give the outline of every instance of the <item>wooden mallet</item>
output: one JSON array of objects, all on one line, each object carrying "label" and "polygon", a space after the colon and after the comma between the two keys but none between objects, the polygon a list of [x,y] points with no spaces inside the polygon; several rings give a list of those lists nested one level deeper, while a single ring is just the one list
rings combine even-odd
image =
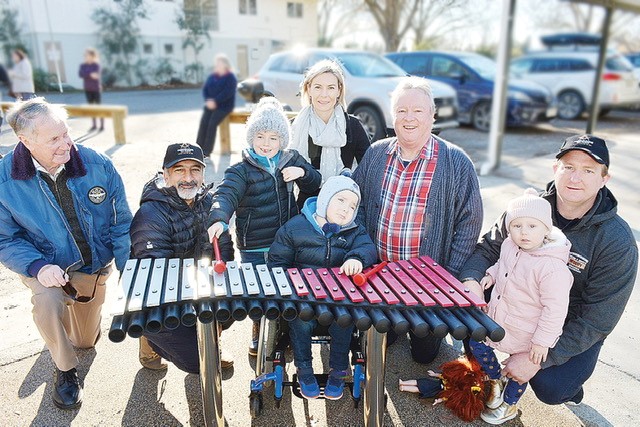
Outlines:
[{"label": "wooden mallet", "polygon": [[369,277],[383,269],[387,265],[388,261],[383,261],[369,271],[365,273],[358,273],[352,276],[352,278],[355,284],[360,287],[364,285]]},{"label": "wooden mallet", "polygon": [[213,246],[214,254],[215,258],[214,269],[215,272],[221,274],[222,272],[223,274],[226,269],[226,264],[221,258],[219,246],[218,239],[217,237],[214,237],[212,242]]}]

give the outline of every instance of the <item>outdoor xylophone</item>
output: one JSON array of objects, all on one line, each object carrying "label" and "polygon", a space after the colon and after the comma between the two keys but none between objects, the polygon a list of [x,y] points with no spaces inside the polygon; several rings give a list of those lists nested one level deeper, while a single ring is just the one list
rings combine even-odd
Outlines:
[{"label": "outdoor xylophone", "polygon": [[127,334],[135,338],[140,337],[144,331],[157,332],[163,328],[174,329],[180,325],[193,326],[198,320],[202,322],[242,320],[248,317],[256,321],[264,316],[271,320],[281,317],[287,321],[316,319],[321,325],[329,325],[335,320],[342,328],[353,324],[362,332],[373,326],[380,334],[392,329],[401,335],[411,329],[419,338],[431,334],[442,338],[448,333],[458,340],[468,336],[478,341],[488,338],[496,342],[504,338],[504,330],[480,309],[485,303],[432,259],[425,257],[389,263],[384,266],[367,270],[353,281],[351,277],[339,273],[339,268],[300,269],[267,268],[266,264],[254,267],[250,264],[228,262],[225,269],[207,259],[132,259],[127,262],[121,278],[109,338],[115,342],[123,341]]}]

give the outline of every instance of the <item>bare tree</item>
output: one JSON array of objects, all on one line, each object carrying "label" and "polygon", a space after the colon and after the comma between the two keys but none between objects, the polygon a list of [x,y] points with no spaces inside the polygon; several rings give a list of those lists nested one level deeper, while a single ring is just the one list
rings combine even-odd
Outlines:
[{"label": "bare tree", "polygon": [[412,22],[412,18],[424,0],[364,0],[364,5],[367,11],[372,15],[376,22],[385,44],[386,51],[397,51],[403,38],[411,28]]},{"label": "bare tree", "polygon": [[470,19],[475,15],[468,10],[469,0],[420,0],[417,10],[411,21],[411,25],[414,35],[414,47],[419,48],[431,48],[443,35],[468,27]]},{"label": "bare tree", "polygon": [[321,0],[318,4],[318,45],[322,47],[331,47],[335,40],[345,35],[350,31],[354,29],[352,24],[357,14],[363,11],[363,5],[361,1],[351,0]]}]

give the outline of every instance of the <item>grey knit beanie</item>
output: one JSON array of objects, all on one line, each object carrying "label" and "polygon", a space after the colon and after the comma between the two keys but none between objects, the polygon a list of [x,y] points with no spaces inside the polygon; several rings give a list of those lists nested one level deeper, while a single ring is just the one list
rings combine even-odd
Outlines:
[{"label": "grey knit beanie", "polygon": [[351,191],[357,195],[358,201],[356,208],[356,213],[361,200],[361,196],[359,186],[351,178],[344,176],[333,176],[326,180],[321,189],[317,199],[316,214],[321,217],[326,219],[327,208],[333,196],[342,191],[347,190]]},{"label": "grey knit beanie", "polygon": [[280,149],[286,148],[289,144],[291,130],[289,121],[286,116],[280,103],[275,97],[264,97],[259,102],[255,109],[249,117],[246,123],[246,130],[247,142],[250,147],[253,147],[253,141],[257,133],[263,131],[269,131],[276,132],[280,138]]},{"label": "grey knit beanie", "polygon": [[532,188],[527,188],[522,196],[513,199],[508,203],[505,223],[508,229],[510,223],[515,219],[523,217],[528,217],[537,219],[545,225],[548,230],[553,228],[551,206],[547,200],[539,196],[536,190]]}]

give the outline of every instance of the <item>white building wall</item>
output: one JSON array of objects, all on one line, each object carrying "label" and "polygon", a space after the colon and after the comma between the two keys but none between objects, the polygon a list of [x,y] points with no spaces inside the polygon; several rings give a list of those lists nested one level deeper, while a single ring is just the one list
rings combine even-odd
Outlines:
[{"label": "white building wall", "polygon": [[[227,54],[242,78],[256,74],[272,52],[301,44],[315,47],[317,38],[317,0],[293,0],[303,4],[303,18],[292,18],[287,16],[287,0],[257,0],[257,15],[240,15],[238,0],[218,0],[218,31],[210,31],[210,41],[204,40],[205,45],[198,58],[206,70],[210,70],[215,54],[222,52]],[[53,72],[54,67],[45,50],[49,48],[51,38],[60,50],[60,68],[63,82],[80,89],[83,85],[77,74],[86,47],[99,45],[91,15],[97,7],[116,7],[114,0],[9,0],[10,6],[19,10],[23,31],[23,37],[30,50],[30,56],[34,66]],[[138,58],[146,60],[151,66],[161,58],[168,58],[177,72],[176,77],[183,78],[184,67],[194,62],[193,51],[189,48],[182,50],[183,34],[174,21],[183,4],[182,0],[168,1],[146,0],[148,19],[138,19],[141,34],[139,46]],[[143,44],[152,44],[152,53],[143,53]],[[173,54],[165,54],[165,44],[173,44]],[[247,67],[236,67],[244,62]]]}]

